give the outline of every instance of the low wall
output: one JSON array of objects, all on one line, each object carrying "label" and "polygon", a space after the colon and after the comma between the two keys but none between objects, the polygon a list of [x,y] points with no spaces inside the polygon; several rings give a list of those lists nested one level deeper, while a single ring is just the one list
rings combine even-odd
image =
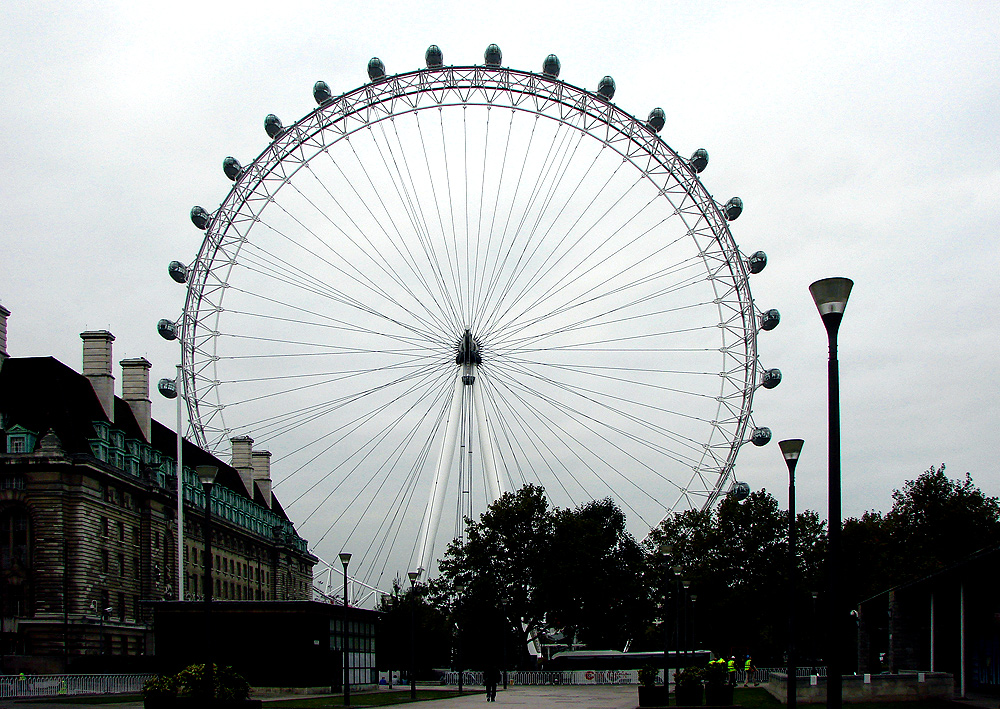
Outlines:
[{"label": "low wall", "polygon": [[[954,678],[952,674],[939,672],[915,672],[901,674],[843,675],[842,694],[844,703],[934,699],[951,700],[954,694]],[[826,704],[827,678],[814,676],[796,678],[796,701],[803,704]],[[765,687],[770,694],[783,703],[787,703],[787,674],[772,671]]]}]

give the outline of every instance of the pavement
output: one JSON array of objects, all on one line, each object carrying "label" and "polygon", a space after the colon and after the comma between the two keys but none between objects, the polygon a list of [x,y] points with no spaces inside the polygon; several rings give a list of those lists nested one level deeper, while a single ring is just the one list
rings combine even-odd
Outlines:
[{"label": "pavement", "polygon": [[[637,688],[631,685],[611,686],[578,686],[510,687],[506,690],[499,689],[495,703],[486,702],[484,693],[459,696],[434,701],[433,704],[421,705],[431,709],[487,709],[491,707],[529,707],[536,709],[635,709],[637,705]],[[0,709],[78,709],[89,705],[77,703],[71,704],[52,701],[34,702],[27,700],[1,700]],[[90,705],[104,709],[143,709],[143,703],[139,701]],[[292,697],[276,697],[264,699],[264,708],[277,699],[287,699]],[[380,691],[409,691],[381,689]],[[296,698],[304,698],[302,694]]]}]

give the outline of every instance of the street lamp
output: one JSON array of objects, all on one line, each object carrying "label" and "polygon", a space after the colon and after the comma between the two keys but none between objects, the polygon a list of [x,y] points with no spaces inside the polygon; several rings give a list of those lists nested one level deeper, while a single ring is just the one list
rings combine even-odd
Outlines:
[{"label": "street lamp", "polygon": [[176,379],[161,378],[158,383],[158,390],[166,399],[176,399],[176,467],[178,562],[177,577],[178,600],[183,601],[185,597],[185,573],[183,560],[184,540],[183,470],[182,402],[184,398],[180,393],[183,385],[183,374],[182,365],[177,364]]},{"label": "street lamp", "polygon": [[464,584],[461,580],[456,580],[455,587],[457,593],[456,610],[456,621],[455,625],[456,633],[456,654],[458,674],[458,690],[460,694],[463,690],[462,644],[461,629],[457,619],[461,609],[461,605],[463,600]]},{"label": "street lamp", "polygon": [[788,655],[787,678],[787,709],[795,709],[797,702],[797,685],[796,678],[797,666],[795,624],[795,613],[797,574],[796,534],[795,519],[795,481],[794,472],[803,444],[803,439],[787,439],[779,442],[779,448],[785,461],[789,473],[788,544],[789,600],[788,609]]},{"label": "street lamp", "polygon": [[[206,679],[210,702],[214,698],[214,661],[212,649],[212,639],[211,606],[213,594],[213,581],[212,577],[213,559],[211,541],[212,491],[218,471],[218,467],[211,465],[200,465],[196,467],[196,472],[205,492],[205,506],[204,527],[203,531],[205,560],[203,584],[205,606],[205,644],[207,657],[206,668]],[[179,558],[182,553],[179,548]]]},{"label": "street lamp", "polygon": [[691,640],[691,647],[692,651],[697,651],[696,626],[696,608],[697,594],[691,592],[690,596],[691,606],[691,618],[690,622]]},{"label": "street lamp", "polygon": [[343,622],[342,643],[344,686],[344,706],[350,706],[350,686],[349,663],[348,638],[348,611],[349,603],[347,570],[352,554],[347,552],[338,554],[343,567],[344,593],[344,615]]},{"label": "street lamp", "polygon": [[683,588],[682,599],[682,619],[681,624],[683,641],[682,645],[686,652],[693,649],[690,645],[690,640],[688,630],[688,614],[687,605],[688,593],[691,583],[690,578],[682,577],[682,584]]},{"label": "street lamp", "polygon": [[415,667],[415,585],[420,572],[412,571],[407,573],[411,584],[411,597],[410,602],[411,606],[410,661],[410,696],[411,700],[416,700]]},{"label": "street lamp", "polygon": [[828,457],[829,497],[828,547],[827,571],[828,583],[829,630],[827,668],[827,709],[842,709],[842,676],[843,632],[844,620],[841,616],[840,562],[841,546],[841,488],[839,370],[837,355],[837,337],[840,325],[853,284],[848,278],[828,278],[814,282],[809,288],[828,334],[829,348],[828,377],[828,409],[829,431]]}]

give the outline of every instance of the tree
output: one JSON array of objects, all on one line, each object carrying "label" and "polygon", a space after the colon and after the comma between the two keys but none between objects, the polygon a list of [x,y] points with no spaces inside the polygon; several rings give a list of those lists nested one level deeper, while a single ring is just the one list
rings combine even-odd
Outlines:
[{"label": "tree", "polygon": [[525,664],[528,640],[535,638],[543,628],[547,606],[543,581],[549,557],[548,551],[553,533],[553,518],[543,488],[528,484],[515,493],[505,493],[484,512],[479,521],[466,520],[466,541],[451,543],[439,565],[442,580],[436,596],[443,602],[455,606],[461,597],[462,622],[468,625],[477,624],[507,652],[509,658]]},{"label": "tree", "polygon": [[417,640],[417,651],[414,656],[416,664],[415,668],[417,677],[431,677],[431,668],[449,665],[451,637],[449,620],[440,607],[430,601],[431,588],[422,584],[405,588],[398,577],[393,582],[392,592],[380,598],[377,609],[381,612],[376,639],[380,669],[387,670],[409,670],[411,659],[411,619]]},{"label": "tree", "polygon": [[[661,617],[670,620],[677,607],[684,609],[685,595],[676,593],[675,566],[690,583],[690,591],[697,594],[697,602],[688,612],[694,614],[697,644],[726,654],[749,651],[760,661],[779,661],[785,646],[788,573],[787,561],[788,515],[766,490],[753,492],[744,502],[728,495],[715,510],[703,511],[691,510],[669,517],[653,530],[645,542],[650,561],[649,573],[657,600],[668,605],[661,608]],[[808,511],[795,515],[798,540],[799,582],[796,591],[796,602],[803,612],[811,605],[810,587],[814,588],[821,569],[825,539],[825,526],[815,512]],[[664,645],[665,635],[662,629],[649,637],[650,649]],[[673,588],[674,600],[666,601]]]},{"label": "tree", "polygon": [[627,531],[625,516],[610,498],[583,503],[572,510],[556,510],[544,581],[548,625],[574,635],[588,647],[606,649],[623,649],[628,642],[640,634],[651,615],[648,587],[644,583],[645,558],[640,546]]},{"label": "tree", "polygon": [[847,577],[853,581],[848,600],[854,603],[893,586],[933,573],[1000,538],[1000,501],[983,493],[974,483],[968,472],[963,479],[949,479],[943,463],[938,469],[932,466],[918,477],[893,492],[893,505],[888,513],[866,512],[861,518],[845,520],[843,535]]}]

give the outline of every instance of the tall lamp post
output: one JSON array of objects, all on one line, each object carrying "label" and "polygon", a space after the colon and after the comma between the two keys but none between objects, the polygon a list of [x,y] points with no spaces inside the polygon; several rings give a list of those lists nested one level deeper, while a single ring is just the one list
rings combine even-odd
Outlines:
[{"label": "tall lamp post", "polygon": [[842,618],[840,568],[842,515],[841,508],[840,412],[839,399],[839,367],[837,355],[837,335],[853,284],[851,279],[836,277],[815,281],[809,288],[828,334],[829,348],[828,377],[828,417],[829,421],[828,466],[829,488],[828,556],[827,563],[829,611],[827,673],[827,709],[842,709],[842,661],[845,618]]},{"label": "tall lamp post", "polygon": [[348,577],[347,570],[351,557],[351,553],[340,553],[339,557],[343,567],[344,593],[344,611],[342,639],[342,643],[344,688],[344,706],[350,706],[350,673],[348,639],[348,609],[349,605],[348,584]]},{"label": "tall lamp post", "polygon": [[184,601],[185,596],[185,573],[183,560],[184,548],[184,515],[183,492],[183,447],[182,424],[182,401],[184,397],[180,394],[183,383],[182,366],[178,363],[175,380],[165,378],[158,381],[158,390],[166,399],[176,399],[176,471],[177,507],[177,537],[178,541],[177,592],[178,600]]},{"label": "tall lamp post", "polygon": [[788,655],[787,678],[787,708],[794,709],[797,705],[797,656],[795,626],[795,613],[797,577],[797,557],[795,515],[795,483],[794,472],[803,444],[803,439],[789,439],[780,441],[778,445],[786,464],[789,476],[788,545],[789,598],[788,611]]},{"label": "tall lamp post", "polygon": [[419,572],[413,571],[407,573],[411,584],[411,594],[410,602],[411,608],[410,639],[410,696],[411,700],[416,700],[415,665],[415,592],[417,578],[419,577]]},{"label": "tall lamp post", "polygon": [[[455,623],[456,635],[456,654],[458,674],[458,692],[463,692],[463,673],[461,628],[458,622]],[[464,596],[464,584],[459,579],[455,584],[457,594],[456,611],[456,620],[460,612],[461,606]]]},{"label": "tall lamp post", "polygon": [[204,489],[206,498],[203,535],[205,550],[203,589],[204,593],[205,625],[205,645],[207,658],[206,667],[206,681],[210,701],[214,699],[214,660],[212,648],[212,635],[211,606],[213,595],[213,557],[211,541],[212,492],[218,470],[217,466],[207,465],[198,465],[195,470]]}]

